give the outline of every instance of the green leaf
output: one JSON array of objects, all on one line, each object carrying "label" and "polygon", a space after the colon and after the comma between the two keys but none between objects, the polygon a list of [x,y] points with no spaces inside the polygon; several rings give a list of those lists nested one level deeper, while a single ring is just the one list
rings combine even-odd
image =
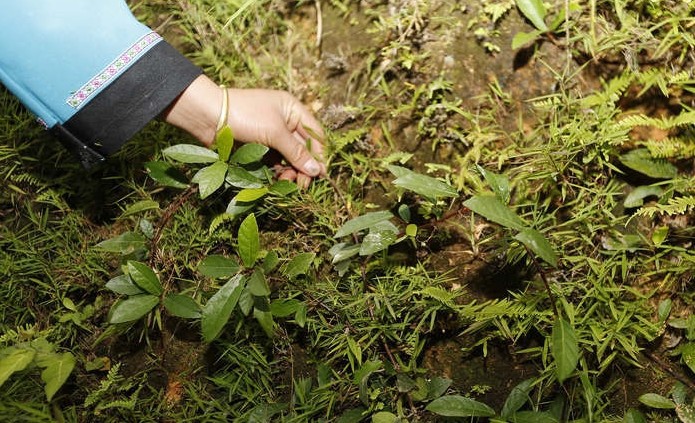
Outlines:
[{"label": "green leaf", "polygon": [[214,294],[208,301],[203,308],[201,322],[201,327],[203,338],[205,342],[210,342],[217,338],[228,321],[231,316],[232,312],[238,301],[243,289],[243,278],[240,274],[233,277]]},{"label": "green leaf", "polygon": [[253,313],[254,317],[258,322],[265,333],[269,338],[273,338],[274,336],[275,323],[270,311],[264,311],[254,307]]},{"label": "green leaf", "polygon": [[298,186],[294,183],[290,181],[285,180],[281,180],[274,183],[270,188],[270,192],[281,197],[283,197],[298,191]]},{"label": "green leaf", "polygon": [[249,278],[247,282],[247,287],[252,295],[257,296],[268,296],[271,292],[264,274],[260,269],[256,269],[252,275]]},{"label": "green leaf", "polygon": [[522,230],[525,228],[525,224],[517,214],[506,206],[496,195],[477,195],[467,200],[462,204],[467,208],[491,221],[511,229]]},{"label": "green leaf", "polygon": [[128,275],[120,275],[113,278],[106,283],[106,288],[118,294],[125,295],[136,295],[144,293],[142,289],[133,283]]},{"label": "green leaf", "polygon": [[37,365],[44,368],[41,374],[41,378],[45,383],[45,393],[48,401],[50,401],[58,390],[66,381],[72,372],[76,363],[75,357],[69,351],[61,354],[54,353],[42,355],[37,358]]},{"label": "green leaf", "polygon": [[645,405],[652,408],[663,409],[673,409],[677,406],[673,401],[667,398],[655,393],[649,393],[639,396],[638,400]]},{"label": "green leaf", "polygon": [[287,264],[283,266],[282,272],[288,279],[293,279],[300,275],[305,275],[308,271],[315,258],[315,253],[308,252],[306,253],[301,253],[292,258]]},{"label": "green leaf", "polygon": [[370,255],[386,249],[396,241],[397,235],[390,231],[381,231],[379,232],[371,232],[365,236],[362,242],[359,253],[362,256]]},{"label": "green leaf", "polygon": [[517,49],[532,43],[533,42],[538,39],[542,32],[537,30],[530,32],[516,32],[512,40],[512,44],[511,46],[513,50]]},{"label": "green leaf", "polygon": [[229,166],[227,174],[225,179],[227,183],[237,188],[261,188],[263,185],[262,181],[257,177],[246,170],[240,167],[236,166]]},{"label": "green leaf", "polygon": [[145,168],[152,179],[162,185],[175,188],[183,189],[188,187],[188,181],[185,175],[171,164],[163,161],[152,161],[145,164]]},{"label": "green leaf", "polygon": [[260,248],[260,242],[258,228],[255,216],[252,212],[245,218],[240,225],[238,233],[238,252],[246,268],[252,268],[257,259]]},{"label": "green leaf", "polygon": [[623,423],[647,423],[647,421],[644,415],[639,411],[633,408],[630,408],[626,413],[623,420]]},{"label": "green leaf", "polygon": [[653,178],[662,179],[669,179],[674,178],[677,174],[677,168],[666,160],[662,159],[653,159],[648,149],[644,148],[632,150],[620,156],[619,159],[624,165],[633,170]]},{"label": "green leaf", "polygon": [[371,418],[372,423],[395,423],[400,421],[396,415],[390,412],[384,411],[374,413]]},{"label": "green leaf", "polygon": [[427,391],[428,391],[426,399],[431,400],[435,399],[443,395],[452,384],[452,380],[447,378],[435,377],[428,381],[427,387]]},{"label": "green leaf", "polygon": [[690,342],[680,347],[681,357],[685,363],[691,370],[691,371],[695,373],[695,342]]},{"label": "green leaf", "polygon": [[639,186],[630,192],[626,197],[623,203],[624,207],[628,208],[641,207],[644,203],[644,199],[648,197],[653,196],[659,197],[663,194],[663,190],[659,187],[651,186]]},{"label": "green leaf", "polygon": [[557,267],[558,258],[551,244],[547,240],[542,233],[534,229],[529,228],[525,228],[518,233],[514,238],[521,242],[535,254],[553,267]]},{"label": "green leaf", "polygon": [[551,351],[556,364],[556,377],[561,384],[575,369],[578,363],[579,355],[578,341],[574,330],[569,322],[562,318],[558,318],[553,326],[551,342]]},{"label": "green leaf", "polygon": [[196,319],[201,317],[201,311],[200,307],[190,296],[183,294],[170,294],[165,297],[163,304],[164,306],[171,315],[188,319]]},{"label": "green leaf", "polygon": [[485,404],[472,399],[456,395],[448,395],[436,399],[427,405],[426,410],[439,415],[449,417],[490,417],[495,415],[495,411]]},{"label": "green leaf", "polygon": [[510,184],[509,180],[506,176],[492,172],[488,171],[484,168],[476,164],[478,170],[484,178],[487,183],[493,191],[505,205],[509,203],[510,195]]},{"label": "green leaf", "polygon": [[417,235],[418,229],[417,225],[413,224],[408,224],[406,227],[405,231],[406,235],[410,237],[414,237]]},{"label": "green leaf", "polygon": [[220,161],[227,162],[230,156],[234,142],[233,132],[229,126],[225,125],[217,132],[215,140],[215,145],[216,145]]},{"label": "green leaf", "polygon": [[233,220],[251,210],[254,208],[254,204],[250,203],[238,203],[234,197],[229,203],[226,209],[225,214],[231,217],[229,220]]},{"label": "green leaf", "polygon": [[521,382],[514,387],[508,396],[504,404],[500,414],[502,418],[509,420],[512,414],[521,409],[521,407],[529,401],[529,395],[533,386],[534,379],[528,379]]},{"label": "green leaf", "polygon": [[125,211],[119,216],[120,219],[150,210],[155,210],[159,209],[159,203],[155,201],[151,200],[142,200],[131,205],[127,207]]},{"label": "green leaf", "polygon": [[546,11],[542,0],[516,0],[517,6],[524,16],[539,30],[545,32],[549,30],[544,20],[546,16]]},{"label": "green leaf", "polygon": [[678,417],[682,423],[695,423],[695,405],[677,404],[676,407],[676,413]]},{"label": "green leaf", "polygon": [[276,268],[279,263],[279,259],[278,255],[276,251],[269,251],[264,258],[262,265],[262,269],[265,274],[269,274],[271,272]]},{"label": "green leaf", "polygon": [[116,302],[111,309],[109,315],[109,322],[113,324],[122,323],[138,320],[154,308],[159,302],[159,297],[153,295],[144,294],[140,295],[132,296],[127,299]]},{"label": "green leaf", "polygon": [[287,317],[297,312],[297,311],[302,303],[301,301],[294,299],[286,299],[282,300],[278,299],[271,302],[270,306],[270,310],[273,316],[282,318]]},{"label": "green leaf", "polygon": [[523,411],[517,411],[507,418],[511,423],[560,423],[560,420],[549,412],[544,412],[525,410]]},{"label": "green leaf", "polygon": [[666,321],[670,314],[672,309],[672,300],[668,298],[661,301],[658,306],[658,311],[657,316],[658,314],[658,320],[662,323]]},{"label": "green leaf", "polygon": [[652,234],[651,238],[654,245],[659,246],[665,241],[668,236],[669,231],[669,227],[665,225],[655,228]]},{"label": "green leaf", "polygon": [[148,266],[146,264],[135,261],[128,261],[127,266],[128,274],[134,283],[145,291],[153,295],[161,295],[163,289],[159,280],[159,279],[153,270]]},{"label": "green leaf", "polygon": [[259,188],[249,188],[243,189],[235,196],[235,200],[239,202],[252,202],[257,200],[261,198],[266,195],[269,191],[267,187],[263,187]]},{"label": "green leaf", "polygon": [[403,167],[392,165],[386,166],[397,178],[392,182],[395,186],[412,191],[427,198],[452,197],[458,197],[458,192],[451,185],[438,179],[417,173]]},{"label": "green leaf", "polygon": [[226,173],[228,168],[225,163],[218,161],[211,165],[201,169],[192,177],[192,182],[199,184],[199,193],[201,199],[205,199],[213,193],[224,184]]},{"label": "green leaf", "polygon": [[258,144],[252,143],[254,144],[246,144],[239,148],[233,155],[230,162],[244,165],[260,161],[269,149],[265,145]]},{"label": "green leaf", "polygon": [[234,259],[219,255],[209,255],[202,260],[198,266],[198,271],[205,276],[213,278],[227,278],[233,276],[240,270],[240,266]]},{"label": "green leaf", "polygon": [[361,407],[349,409],[342,413],[335,423],[358,423],[363,420],[366,409]]},{"label": "green leaf", "polygon": [[166,148],[161,152],[167,157],[174,160],[185,163],[212,163],[218,161],[219,157],[217,153],[204,147],[190,144],[179,144]]},{"label": "green leaf", "polygon": [[380,211],[376,212],[370,212],[350,220],[341,226],[333,237],[338,238],[352,234],[371,227],[380,222],[390,219],[394,216],[390,211]]},{"label": "green leaf", "polygon": [[142,235],[132,232],[126,232],[122,234],[110,239],[103,241],[96,245],[97,248],[103,251],[114,253],[119,253],[122,255],[127,255],[133,252],[144,248],[146,240]]},{"label": "green leaf", "polygon": [[329,254],[333,257],[332,262],[333,264],[341,262],[357,255],[361,248],[361,244],[338,243],[329,249]]},{"label": "green leaf", "polygon": [[0,359],[0,386],[14,373],[25,369],[34,359],[36,352],[32,349],[13,349],[9,354]]}]

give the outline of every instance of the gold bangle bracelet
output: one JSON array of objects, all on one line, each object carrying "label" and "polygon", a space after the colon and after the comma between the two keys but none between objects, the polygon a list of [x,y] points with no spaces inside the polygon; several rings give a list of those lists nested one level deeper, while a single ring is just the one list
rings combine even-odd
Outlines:
[{"label": "gold bangle bracelet", "polygon": [[225,85],[220,85],[221,90],[222,88],[223,96],[222,101],[222,105],[218,121],[216,127],[216,132],[223,128],[227,120],[228,111],[229,103],[229,96],[228,91]]}]

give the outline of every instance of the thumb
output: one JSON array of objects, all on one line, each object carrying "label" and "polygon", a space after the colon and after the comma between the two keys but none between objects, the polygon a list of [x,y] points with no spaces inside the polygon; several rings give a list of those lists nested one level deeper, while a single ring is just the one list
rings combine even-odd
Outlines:
[{"label": "thumb", "polygon": [[307,147],[306,141],[302,138],[300,134],[296,132],[290,132],[286,130],[275,139],[277,140],[272,147],[282,154],[290,163],[293,167],[311,177],[318,176],[321,171],[321,167],[318,161],[314,159]]}]

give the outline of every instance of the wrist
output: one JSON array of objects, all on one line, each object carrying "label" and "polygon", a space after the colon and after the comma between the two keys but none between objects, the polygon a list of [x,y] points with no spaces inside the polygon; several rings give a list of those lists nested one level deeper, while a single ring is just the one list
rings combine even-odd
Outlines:
[{"label": "wrist", "polygon": [[213,143],[216,135],[218,122],[220,119],[221,109],[223,102],[223,89],[216,84],[206,76],[202,75],[193,81],[170,106],[163,116],[165,121],[186,131],[208,147]]}]

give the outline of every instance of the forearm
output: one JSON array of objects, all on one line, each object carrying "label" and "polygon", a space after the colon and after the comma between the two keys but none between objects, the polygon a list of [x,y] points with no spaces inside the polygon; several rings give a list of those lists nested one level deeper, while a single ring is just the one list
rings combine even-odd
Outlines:
[{"label": "forearm", "polygon": [[206,76],[202,74],[191,83],[166,111],[163,116],[165,121],[184,130],[189,133],[206,146],[212,145],[216,134],[216,126],[221,111],[222,99],[222,89]]}]

